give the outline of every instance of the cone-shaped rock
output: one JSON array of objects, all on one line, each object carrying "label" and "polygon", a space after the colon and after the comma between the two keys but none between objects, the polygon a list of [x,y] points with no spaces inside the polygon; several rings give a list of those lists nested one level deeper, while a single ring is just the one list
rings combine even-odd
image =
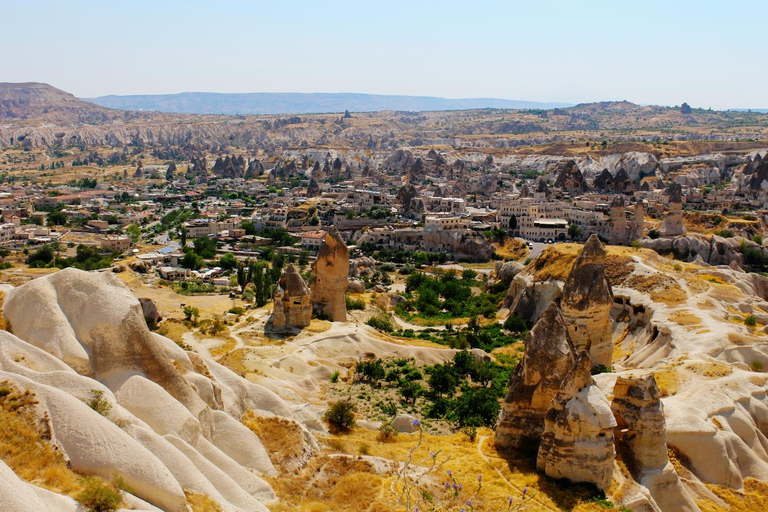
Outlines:
[{"label": "cone-shaped rock", "polygon": [[528,451],[536,451],[544,426],[544,418],[552,399],[558,391],[563,379],[575,364],[575,354],[562,313],[556,304],[552,303],[539,319],[525,339],[525,352],[522,360],[515,370],[511,378],[508,392],[504,400],[495,436],[495,445],[502,449],[511,448]]},{"label": "cone-shaped rock", "polygon": [[612,288],[605,274],[605,263],[606,253],[597,236],[593,234],[589,238],[575,262],[569,276],[564,285],[561,303],[562,310],[573,344],[577,351],[585,350],[589,352],[593,365],[601,365],[610,366],[612,361],[612,338],[613,324],[610,313],[613,302]]}]

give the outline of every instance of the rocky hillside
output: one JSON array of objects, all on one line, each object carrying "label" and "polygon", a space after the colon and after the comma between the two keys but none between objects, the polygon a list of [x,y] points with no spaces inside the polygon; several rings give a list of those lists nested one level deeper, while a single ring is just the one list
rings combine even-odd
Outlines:
[{"label": "rocky hillside", "polygon": [[98,105],[81,100],[66,92],[44,83],[0,83],[0,121],[23,121],[34,120],[60,124],[80,123],[97,124],[112,119],[123,118],[123,113],[112,111]]}]

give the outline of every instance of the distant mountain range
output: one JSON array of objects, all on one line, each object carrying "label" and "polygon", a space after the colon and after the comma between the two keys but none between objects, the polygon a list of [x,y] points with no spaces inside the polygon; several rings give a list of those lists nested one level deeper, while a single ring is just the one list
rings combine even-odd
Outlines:
[{"label": "distant mountain range", "polygon": [[548,103],[490,98],[453,99],[424,96],[407,96],[346,93],[212,93],[189,92],[176,94],[154,95],[131,95],[121,96],[113,95],[84,99],[90,102],[112,109],[153,111],[175,113],[235,115],[328,113],[357,112],[369,112],[391,110],[414,111],[431,111],[491,108],[510,109],[549,109],[574,106],[568,103]]}]

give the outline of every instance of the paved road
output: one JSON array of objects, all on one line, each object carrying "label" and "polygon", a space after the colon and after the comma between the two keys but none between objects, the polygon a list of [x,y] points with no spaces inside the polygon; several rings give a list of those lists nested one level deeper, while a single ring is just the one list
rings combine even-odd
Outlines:
[{"label": "paved road", "polygon": [[[534,258],[539,255],[548,244],[543,243],[539,242],[532,242],[532,247],[530,247],[530,253],[529,257]],[[530,241],[520,238],[517,239],[527,243]]]},{"label": "paved road", "polygon": [[540,254],[548,244],[537,242],[533,242],[532,245],[531,251],[529,257],[534,258]]}]

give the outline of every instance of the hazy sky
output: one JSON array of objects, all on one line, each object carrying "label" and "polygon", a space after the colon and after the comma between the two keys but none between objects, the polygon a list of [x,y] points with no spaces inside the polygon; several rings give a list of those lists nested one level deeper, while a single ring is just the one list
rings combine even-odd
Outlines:
[{"label": "hazy sky", "polygon": [[627,99],[636,103],[674,105],[686,101],[697,108],[768,108],[768,43],[763,32],[768,12],[767,0],[589,0],[405,1],[393,0],[319,1],[261,1],[123,0],[76,1],[0,0],[0,82],[43,81],[81,97],[115,94],[170,93],[188,91],[235,92],[353,92],[454,97],[493,97],[524,100],[578,102]]}]

